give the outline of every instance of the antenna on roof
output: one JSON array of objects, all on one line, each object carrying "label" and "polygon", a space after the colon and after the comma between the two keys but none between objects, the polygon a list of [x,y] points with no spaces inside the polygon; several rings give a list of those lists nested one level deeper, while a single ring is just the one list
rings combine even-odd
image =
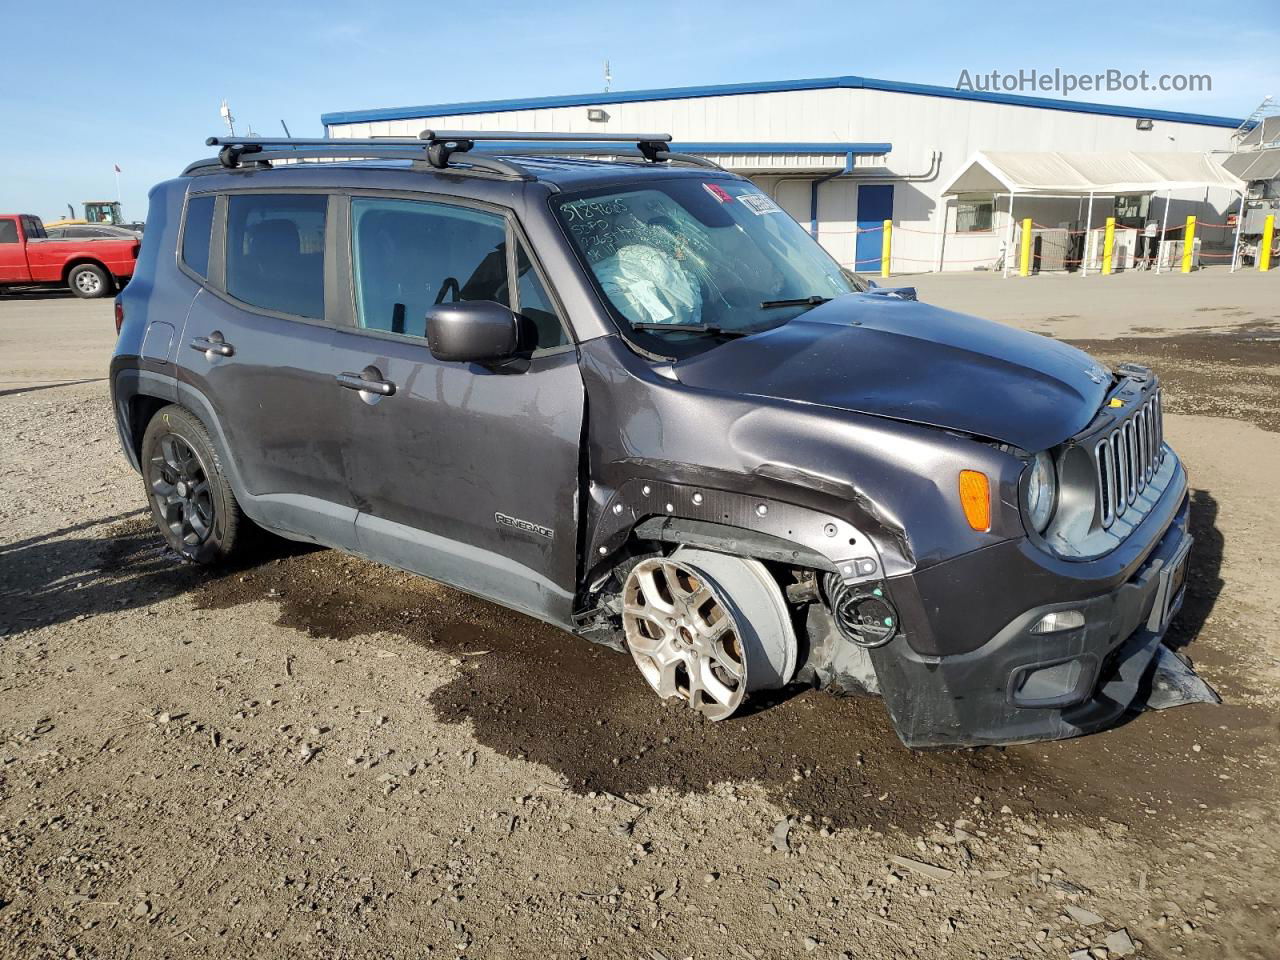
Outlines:
[{"label": "antenna on roof", "polygon": [[235,122],[227,101],[224,97],[219,110],[220,115],[227,126],[231,136],[235,136],[234,122]]},{"label": "antenna on roof", "polygon": [[610,92],[612,77],[610,62],[607,58],[604,62],[604,92]]}]

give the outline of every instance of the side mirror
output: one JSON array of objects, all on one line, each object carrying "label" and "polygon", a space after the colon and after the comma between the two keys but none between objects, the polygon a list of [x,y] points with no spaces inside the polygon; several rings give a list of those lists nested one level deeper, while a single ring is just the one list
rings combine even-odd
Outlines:
[{"label": "side mirror", "polygon": [[431,353],[437,360],[456,362],[497,363],[511,358],[519,351],[519,318],[507,307],[492,301],[463,301],[435,306],[426,313],[427,340]]},{"label": "side mirror", "polygon": [[880,286],[876,280],[868,278],[867,281],[868,289],[875,289]]}]

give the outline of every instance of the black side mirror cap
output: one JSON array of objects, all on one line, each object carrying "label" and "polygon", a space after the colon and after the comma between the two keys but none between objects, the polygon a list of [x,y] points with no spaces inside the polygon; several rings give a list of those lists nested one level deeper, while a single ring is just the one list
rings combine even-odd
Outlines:
[{"label": "black side mirror cap", "polygon": [[493,301],[461,301],[434,306],[426,314],[427,339],[431,353],[438,360],[453,362],[498,363],[511,359],[520,349],[519,318],[508,307]]}]

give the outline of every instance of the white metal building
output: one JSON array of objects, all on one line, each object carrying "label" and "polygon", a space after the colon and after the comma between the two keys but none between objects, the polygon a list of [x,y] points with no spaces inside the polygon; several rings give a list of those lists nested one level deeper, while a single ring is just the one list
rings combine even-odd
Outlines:
[{"label": "white metal building", "polygon": [[[800,222],[807,225],[841,263],[869,273],[881,269],[881,221],[894,221],[893,272],[988,269],[1000,255],[1009,228],[1008,198],[989,190],[946,196],[943,189],[978,152],[1229,152],[1240,119],[999,94],[849,76],[827,78],[358,110],[325,114],[321,119],[330,137],[416,136],[423,128],[576,132],[630,131],[672,133],[680,151],[703,155],[754,180]],[[1237,199],[1228,191],[1194,190],[1176,195],[1175,219],[1193,212],[1207,223],[1226,223],[1225,211]],[[1230,245],[1229,231],[1200,233],[1206,245]],[[1065,227],[1075,215],[1059,206],[1044,213]],[[1042,215],[1020,203],[1014,217]],[[1093,215],[1105,219],[1111,209],[1097,208]]]}]

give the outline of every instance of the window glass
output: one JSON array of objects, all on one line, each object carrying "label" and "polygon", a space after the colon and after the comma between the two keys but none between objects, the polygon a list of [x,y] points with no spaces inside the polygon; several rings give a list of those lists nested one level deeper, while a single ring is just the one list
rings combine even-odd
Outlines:
[{"label": "window glass", "polygon": [[353,262],[359,323],[364,328],[421,337],[426,336],[426,313],[433,305],[468,300],[490,300],[510,306],[506,251],[506,224],[502,217],[469,208],[429,202],[354,198],[351,205]]},{"label": "window glass", "polygon": [[201,277],[207,277],[212,224],[215,200],[214,196],[199,196],[188,200],[182,247],[182,259],[187,266]]},{"label": "window glass", "polygon": [[228,294],[250,305],[308,318],[322,318],[324,314],[324,246],[327,197],[320,195],[282,194],[229,195],[228,208],[226,256],[226,286]]},{"label": "window glass", "polygon": [[636,330],[661,333],[665,346],[689,344],[699,350],[716,345],[719,334],[755,332],[786,322],[821,301],[853,292],[851,285],[829,254],[771,199],[749,182],[724,179],[704,182],[684,178],[651,183],[639,189],[607,189],[560,196],[553,204],[571,239],[611,305]]},{"label": "window glass", "polygon": [[37,239],[46,239],[47,237],[42,221],[33,217],[25,216],[21,218],[24,232],[28,240]]},{"label": "window glass", "polygon": [[957,202],[956,233],[977,232],[986,232],[992,229],[994,203],[991,197],[971,198],[960,197]]},{"label": "window glass", "polygon": [[524,244],[517,245],[518,300],[522,316],[531,321],[536,336],[535,351],[564,345],[570,342],[555,308],[528,256]]},{"label": "window glass", "polygon": [[18,243],[18,234],[16,221],[11,219],[0,219],[0,243]]}]

